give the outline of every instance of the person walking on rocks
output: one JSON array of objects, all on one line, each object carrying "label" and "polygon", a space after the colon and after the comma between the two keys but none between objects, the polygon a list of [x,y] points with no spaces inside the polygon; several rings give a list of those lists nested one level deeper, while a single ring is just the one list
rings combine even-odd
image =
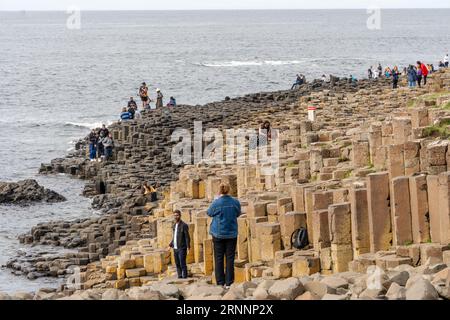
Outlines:
[{"label": "person walking on rocks", "polygon": [[449,56],[447,53],[443,60],[444,65],[447,69],[449,65]]},{"label": "person walking on rocks", "polygon": [[139,90],[139,95],[141,99],[142,103],[142,105],[143,109],[144,109],[149,99],[148,94],[148,88],[145,82],[143,82]]},{"label": "person walking on rocks", "polygon": [[179,279],[184,279],[188,277],[187,267],[186,260],[187,254],[190,249],[190,241],[189,228],[187,224],[181,220],[181,212],[178,210],[174,210],[174,217],[175,223],[173,227],[173,238],[170,244],[170,247],[173,248],[177,273]]},{"label": "person walking on rocks", "polygon": [[158,108],[162,108],[163,106],[163,95],[160,90],[159,88],[156,90],[157,94],[156,106],[157,110]]},{"label": "person walking on rocks", "polygon": [[[218,285],[229,287],[234,283],[234,263],[237,240],[238,232],[237,218],[241,215],[241,206],[238,200],[229,195],[230,191],[230,185],[222,183],[219,188],[219,196],[211,205],[207,211],[208,216],[212,218],[210,233],[213,238],[215,269],[215,278]],[[226,258],[226,265],[224,273],[224,258]]]},{"label": "person walking on rocks", "polygon": [[372,79],[373,78],[373,74],[372,67],[371,65],[370,68],[368,70],[368,79]]}]

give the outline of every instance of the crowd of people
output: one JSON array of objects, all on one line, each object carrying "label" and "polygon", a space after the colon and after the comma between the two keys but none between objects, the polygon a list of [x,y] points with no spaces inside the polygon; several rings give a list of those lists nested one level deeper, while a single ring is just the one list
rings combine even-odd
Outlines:
[{"label": "crowd of people", "polygon": [[[394,66],[393,68],[387,67],[383,70],[383,69],[380,63],[376,69],[370,67],[368,70],[368,79],[375,79],[379,77],[384,77],[388,79],[392,79],[393,90],[394,89],[398,88],[398,83],[401,76],[405,77],[407,79],[408,87],[413,88],[417,86],[420,87],[427,84],[427,79],[429,74],[434,73],[436,69],[433,64],[426,64],[418,60],[415,65],[411,64],[407,67],[403,68],[403,72],[400,72],[398,67]],[[447,53],[443,60],[439,62],[439,68],[448,68],[449,64],[449,57]]]},{"label": "crowd of people", "polygon": [[[428,75],[436,71],[436,69],[433,64],[426,64],[420,61],[417,61],[416,65],[410,65],[404,68],[402,72],[400,72],[398,66],[383,68],[380,62],[376,67],[370,66],[367,71],[367,75],[369,80],[381,78],[383,77],[388,79],[392,79],[392,83],[393,89],[398,88],[398,84],[401,76],[407,77],[408,86],[411,87],[426,85]],[[297,78],[294,84],[292,85],[291,90],[306,83],[305,75],[297,74]],[[443,60],[439,61],[439,68],[449,68],[449,55],[445,54]],[[331,82],[334,77],[330,74],[329,80],[324,73],[320,79],[324,82]],[[349,83],[356,83],[357,79],[352,75],[348,79]]]},{"label": "crowd of people", "polygon": [[[141,100],[142,104],[142,110],[147,110],[158,109],[163,108],[164,103],[163,102],[164,95],[158,87],[156,90],[156,99],[154,109],[151,105],[152,100],[149,95],[149,90],[147,85],[144,81],[140,86],[138,94]],[[120,121],[126,121],[135,119],[139,119],[141,115],[137,104],[133,97],[130,97],[130,100],[128,102],[127,107],[123,107],[120,116]],[[166,106],[169,107],[176,107],[176,99],[171,96]]]},{"label": "crowd of people", "polygon": [[109,131],[104,124],[103,124],[101,129],[97,131],[93,128],[88,137],[89,143],[89,155],[90,161],[107,161],[111,159],[113,154],[114,142],[112,135]]}]

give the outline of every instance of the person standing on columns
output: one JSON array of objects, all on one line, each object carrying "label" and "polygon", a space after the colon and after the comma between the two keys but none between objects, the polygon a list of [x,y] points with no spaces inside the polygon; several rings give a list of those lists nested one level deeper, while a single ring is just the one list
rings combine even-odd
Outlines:
[{"label": "person standing on columns", "polygon": [[[241,206],[238,200],[229,195],[230,191],[230,185],[222,183],[219,188],[219,196],[211,205],[207,211],[208,216],[213,217],[210,228],[210,233],[213,238],[214,251],[215,273],[216,283],[227,288],[233,284],[234,280],[234,263],[238,233],[238,226],[237,219],[241,214]],[[224,258],[226,258],[226,266],[224,272]]]},{"label": "person standing on columns", "polygon": [[174,255],[177,273],[179,279],[184,279],[188,277],[187,267],[186,260],[187,254],[190,249],[190,241],[189,228],[187,224],[181,220],[181,212],[178,210],[174,210],[174,217],[175,223],[173,229],[173,238],[169,246],[174,249]]},{"label": "person standing on columns", "polygon": [[159,87],[156,91],[157,93],[156,108],[158,109],[163,107],[163,95],[160,90]]}]

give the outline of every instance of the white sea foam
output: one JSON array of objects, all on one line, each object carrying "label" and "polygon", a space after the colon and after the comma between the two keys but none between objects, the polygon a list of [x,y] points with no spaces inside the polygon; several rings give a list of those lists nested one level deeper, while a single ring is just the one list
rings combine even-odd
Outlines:
[{"label": "white sea foam", "polygon": [[112,121],[105,121],[103,122],[66,122],[65,125],[67,126],[71,126],[84,128],[93,129],[100,128],[104,124],[107,126],[111,125],[114,122]]},{"label": "white sea foam", "polygon": [[232,60],[234,61],[225,61],[215,62],[201,63],[200,65],[208,67],[231,67],[254,66],[261,66],[268,65],[266,66],[275,65],[292,65],[299,64],[303,63],[303,61],[297,60],[266,60],[262,61],[262,60],[239,61]]}]

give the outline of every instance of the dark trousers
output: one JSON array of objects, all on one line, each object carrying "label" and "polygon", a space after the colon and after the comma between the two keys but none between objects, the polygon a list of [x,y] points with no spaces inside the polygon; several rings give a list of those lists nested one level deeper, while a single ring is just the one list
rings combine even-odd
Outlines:
[{"label": "dark trousers", "polygon": [[112,158],[112,147],[106,147],[105,150],[105,156],[106,160],[108,160]]},{"label": "dark trousers", "polygon": [[100,157],[104,155],[105,149],[102,143],[99,143],[98,146],[97,150],[98,152],[98,156]]},{"label": "dark trousers", "polygon": [[427,76],[423,76],[423,84],[426,85],[427,81]]},{"label": "dark trousers", "polygon": [[[229,239],[225,239],[213,238],[214,248],[215,272],[216,283],[219,285],[224,285],[231,286],[234,281],[234,264],[235,254],[237,242],[237,238]],[[224,256],[226,259],[226,267],[224,273]]]},{"label": "dark trousers", "polygon": [[398,80],[393,80],[393,89],[397,89],[398,87]]},{"label": "dark trousers", "polygon": [[417,83],[420,88],[421,86],[422,80],[422,76],[418,76],[417,79]]},{"label": "dark trousers", "polygon": [[186,259],[187,253],[187,249],[174,249],[174,255],[177,272],[178,278],[187,278],[188,275],[187,270]]}]

